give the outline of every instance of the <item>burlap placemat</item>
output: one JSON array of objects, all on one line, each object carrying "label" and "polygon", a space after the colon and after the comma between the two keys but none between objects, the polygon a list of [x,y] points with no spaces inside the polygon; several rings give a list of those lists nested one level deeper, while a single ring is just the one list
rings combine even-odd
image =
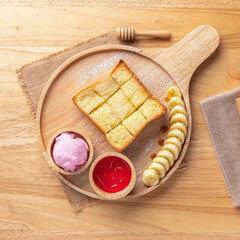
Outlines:
[{"label": "burlap placemat", "polygon": [[[39,99],[43,88],[51,75],[57,67],[70,57],[79,52],[90,48],[102,45],[113,44],[124,44],[118,40],[115,35],[115,32],[110,32],[95,38],[91,39],[86,42],[78,44],[62,51],[53,54],[44,58],[23,66],[20,69],[16,70],[18,77],[19,83],[23,91],[26,96],[27,102],[30,108],[33,119],[36,120],[36,113]],[[98,200],[88,197],[74,190],[61,182],[65,193],[70,203],[76,211],[80,210],[84,207],[92,204],[100,200]],[[135,46],[136,44],[130,44]]]},{"label": "burlap placemat", "polygon": [[204,115],[207,126],[220,168],[222,172],[225,183],[230,197],[234,206],[239,208],[240,204],[240,118],[239,113],[237,108],[236,99],[240,97],[240,88],[209,98],[200,102],[201,109]]}]

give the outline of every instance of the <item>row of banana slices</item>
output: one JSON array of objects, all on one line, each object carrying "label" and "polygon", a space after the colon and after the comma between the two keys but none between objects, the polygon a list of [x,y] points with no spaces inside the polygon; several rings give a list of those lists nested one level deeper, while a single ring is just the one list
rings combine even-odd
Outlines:
[{"label": "row of banana slices", "polygon": [[161,150],[157,154],[157,155],[147,169],[143,172],[142,179],[146,186],[153,186],[159,183],[159,180],[164,177],[166,173],[173,164],[178,157],[187,134],[187,126],[188,124],[187,115],[184,103],[182,99],[182,95],[180,91],[177,87],[170,87],[167,92],[167,98],[169,99],[168,106],[170,112],[169,114],[170,122],[170,126],[168,134],[163,146]]}]

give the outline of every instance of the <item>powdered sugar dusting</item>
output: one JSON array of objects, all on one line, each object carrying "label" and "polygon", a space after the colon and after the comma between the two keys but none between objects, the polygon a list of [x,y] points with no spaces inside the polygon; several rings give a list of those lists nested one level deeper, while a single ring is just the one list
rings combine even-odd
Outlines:
[{"label": "powdered sugar dusting", "polygon": [[88,82],[89,84],[89,80],[94,81],[94,78],[96,78],[96,76],[103,75],[107,76],[109,72],[113,67],[116,63],[118,60],[122,59],[126,60],[133,56],[133,52],[120,51],[122,52],[117,52],[116,54],[107,56],[104,56],[104,58],[100,58],[99,62],[95,63],[95,61],[93,64],[91,58],[84,61],[84,65],[75,73],[73,77],[74,81],[83,86]]}]

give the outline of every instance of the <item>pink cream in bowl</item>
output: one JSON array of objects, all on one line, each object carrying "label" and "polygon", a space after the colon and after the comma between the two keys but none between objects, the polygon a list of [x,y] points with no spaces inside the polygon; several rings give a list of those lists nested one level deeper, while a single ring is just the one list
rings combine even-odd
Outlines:
[{"label": "pink cream in bowl", "polygon": [[72,132],[64,132],[62,133],[56,137],[52,147],[52,156],[54,161],[58,166],[67,171],[75,171],[82,168],[86,163],[88,159],[89,155],[89,147],[87,143],[78,133]]}]

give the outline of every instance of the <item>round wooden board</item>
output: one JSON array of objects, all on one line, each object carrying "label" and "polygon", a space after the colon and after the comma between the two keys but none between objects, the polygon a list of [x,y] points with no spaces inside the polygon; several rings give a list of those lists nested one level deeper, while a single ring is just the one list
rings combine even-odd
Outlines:
[{"label": "round wooden board", "polygon": [[[72,102],[72,98],[80,89],[100,80],[106,78],[114,65],[118,60],[123,59],[153,95],[160,99],[163,104],[167,104],[164,100],[166,96],[166,92],[169,87],[177,84],[166,70],[157,63],[162,61],[155,61],[143,53],[137,48],[126,46],[116,45],[107,45],[93,48],[79,53],[69,59],[60,66],[53,74],[46,85],[42,93],[38,107],[37,118],[38,129],[40,141],[43,149],[43,153],[47,160],[46,148],[51,135],[59,129],[67,127],[74,127],[78,128],[89,137],[92,141],[94,149],[94,159],[101,154],[115,151],[107,141],[105,137],[99,130]],[[126,149],[122,153],[128,157],[133,163],[136,169],[136,184],[133,190],[124,199],[134,198],[145,194],[153,190],[165,182],[173,173],[177,169],[185,154],[189,143],[191,131],[191,115],[188,91],[190,77],[189,80],[180,85],[186,105],[189,121],[188,134],[179,157],[173,166],[157,186],[148,188],[143,184],[141,179],[143,170],[148,166],[151,161],[151,154],[158,152],[161,148],[158,143],[158,139],[166,139],[166,133],[161,132],[160,126],[169,126],[168,116],[168,112],[163,116],[153,121],[142,131],[131,145]],[[64,175],[54,171],[60,179],[75,190],[94,198],[103,199],[95,193],[91,187],[88,178],[89,168],[85,171],[77,175],[70,176]]]}]

